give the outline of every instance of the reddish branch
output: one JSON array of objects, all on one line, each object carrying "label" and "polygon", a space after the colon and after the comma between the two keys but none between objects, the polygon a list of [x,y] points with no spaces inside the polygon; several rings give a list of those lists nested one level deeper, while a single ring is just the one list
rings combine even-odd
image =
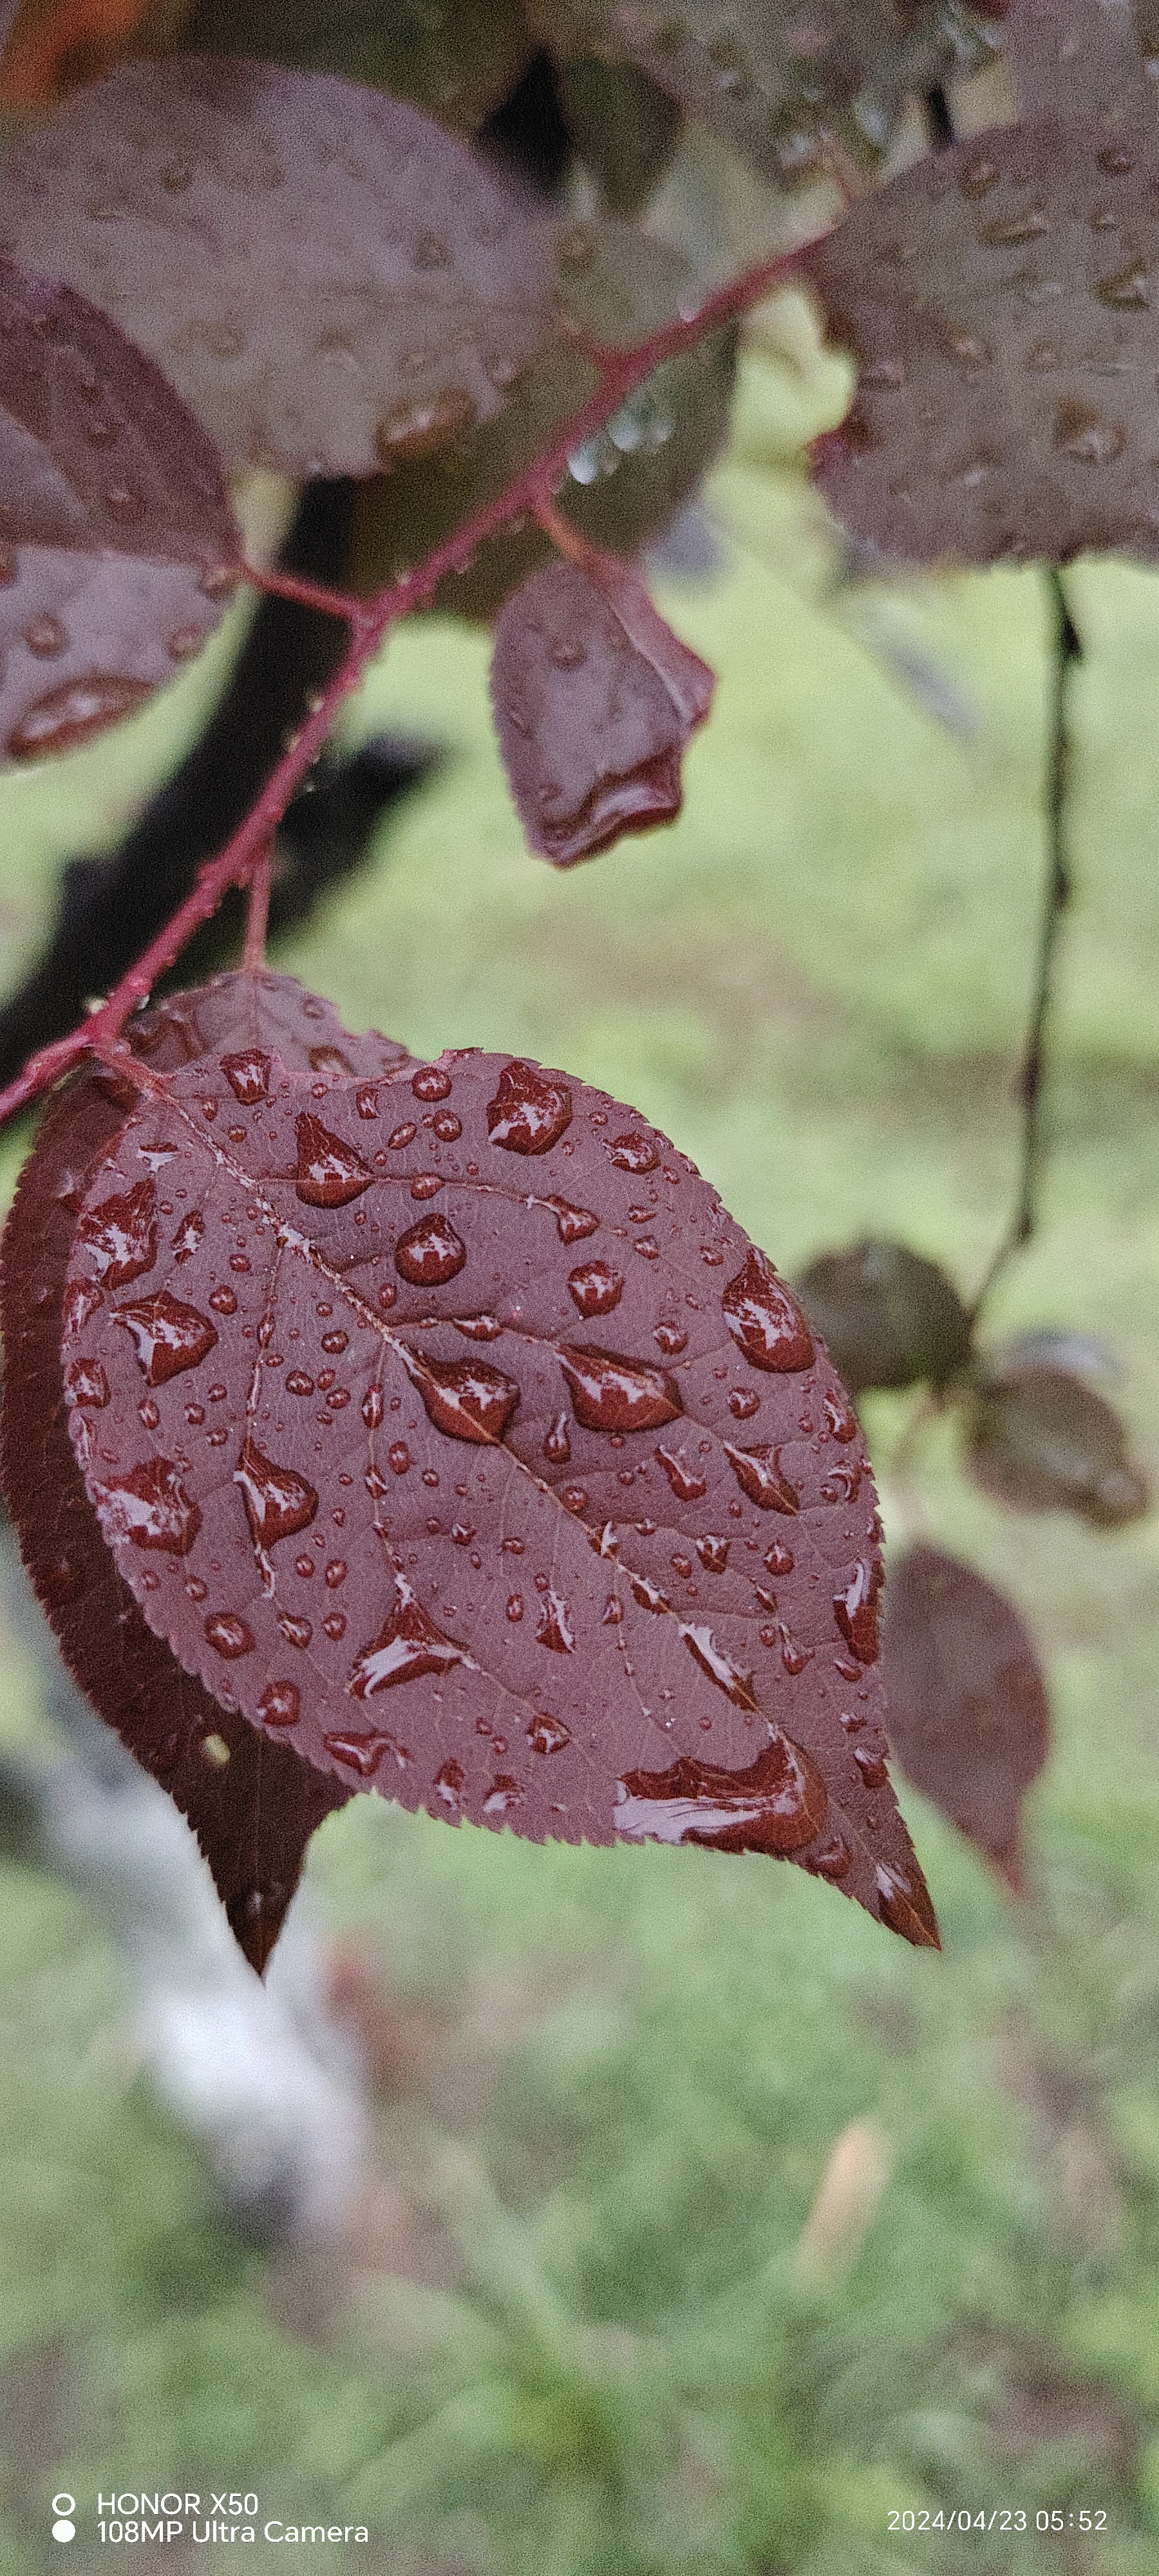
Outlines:
[{"label": "reddish branch", "polygon": [[584,353],[599,370],[599,383],[535,460],[515,477],[502,494],[472,514],[413,569],[366,603],[274,570],[248,571],[254,584],[346,619],[350,629],[349,650],[297,734],[291,739],[249,815],[218,856],[203,866],[189,895],[104,1003],[71,1033],[36,1053],[0,1095],[0,1126],[45,1093],[86,1055],[113,1061],[124,1025],[232,886],[249,885],[266,858],[285,809],[324,746],[342,705],[358,686],[391,625],[428,602],[449,573],[466,568],[479,545],[522,516],[549,514],[572,455],[656,368],[757,304],[791,278],[805,252],[801,249],[762,260],[637,345],[623,349],[584,341]]}]

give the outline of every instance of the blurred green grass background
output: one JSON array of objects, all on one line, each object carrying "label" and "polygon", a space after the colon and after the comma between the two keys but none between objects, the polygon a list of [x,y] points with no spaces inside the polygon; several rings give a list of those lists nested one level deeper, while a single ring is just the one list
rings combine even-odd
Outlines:
[{"label": "blurred green grass background", "polygon": [[[901,1792],[943,1923],[944,1957],[914,1953],[792,1868],[676,1850],[541,1850],[359,1801],[323,1829],[310,1860],[311,1900],[365,1965],[379,2000],[376,2189],[342,2260],[254,2253],[223,2227],[195,2153],[149,2101],[122,2043],[122,1972],[77,1900],[25,1872],[0,1872],[0,2576],[60,2563],[47,2535],[50,2493],[154,2485],[254,2489],[284,2522],[367,2521],[373,2537],[355,2563],[402,2576],[959,2576],[959,2570],[1142,2576],[1159,2562],[1159,1539],[1154,1518],[1108,1540],[1060,1519],[1013,1521],[962,1483],[950,1427],[935,1426],[902,1493],[889,1472],[908,1406],[881,1398],[865,1407],[891,1538],[924,1530],[1012,1591],[1049,1662],[1057,1745],[1029,1812],[1034,1901],[1017,1911],[919,1797]],[[835,545],[786,453],[796,429],[841,408],[835,375],[808,358],[798,381],[759,348],[747,363],[735,446],[709,490],[732,546],[717,582],[659,589],[672,621],[720,672],[717,712],[689,755],[682,821],[560,878],[525,853],[490,738],[484,639],[434,623],[401,633],[352,714],[351,730],[412,725],[447,746],[445,771],[384,837],[380,858],[278,962],[423,1054],[470,1043],[540,1056],[634,1101],[690,1152],[785,1270],[864,1231],[898,1233],[974,1287],[1005,1218],[1017,1157],[1013,1092],[1039,899],[1047,602],[1035,573],[842,586]],[[1068,580],[1088,655],[1077,684],[1076,903],[1065,934],[1049,1112],[1053,1143],[1040,1238],[1002,1286],[994,1327],[1071,1322],[1115,1343],[1137,1451],[1159,1471],[1159,916],[1152,715],[1159,676],[1159,585],[1129,567],[1081,567]],[[12,980],[42,935],[62,857],[113,833],[170,762],[214,683],[207,666],[145,716],[57,770],[3,782],[0,920]],[[25,1638],[1,1637],[0,1734],[43,1743],[39,1669]],[[1008,2509],[1028,2530],[890,2531],[890,2511],[948,2517]],[[898,677],[918,657],[975,722],[948,730]],[[800,2236],[837,2142],[854,2125],[819,2223],[829,2249],[806,2261]],[[82,2529],[71,2566],[108,2563]],[[1037,2534],[1052,2508],[1077,2527]]]}]

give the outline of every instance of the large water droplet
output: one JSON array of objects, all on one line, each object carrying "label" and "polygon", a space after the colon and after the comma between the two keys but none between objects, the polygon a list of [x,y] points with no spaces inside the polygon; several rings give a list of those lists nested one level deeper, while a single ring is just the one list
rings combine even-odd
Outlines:
[{"label": "large water droplet", "polygon": [[611,1312],[619,1302],[623,1292],[624,1277],[605,1262],[596,1260],[573,1270],[568,1279],[569,1292],[580,1313],[587,1317]]},{"label": "large water droplet", "polygon": [[853,1853],[844,1836],[838,1833],[828,1839],[803,1862],[804,1867],[812,1873],[833,1882],[838,1882],[847,1875],[852,1865]]},{"label": "large water droplet", "polygon": [[377,1638],[363,1649],[355,1661],[346,1686],[349,1694],[362,1700],[382,1689],[443,1673],[469,1660],[465,1650],[454,1644],[430,1619],[408,1584],[396,1577],[398,1598]]},{"label": "large water droplet", "polygon": [[869,1562],[859,1562],[852,1576],[842,1592],[834,1596],[833,1607],[837,1623],[852,1652],[862,1664],[871,1664],[877,1660],[879,1649],[877,1605],[883,1578],[883,1571],[879,1558]]},{"label": "large water droplet", "polygon": [[375,429],[375,445],[381,462],[388,471],[397,463],[421,459],[435,452],[457,433],[468,427],[475,417],[476,405],[473,396],[463,387],[450,387],[428,398],[404,397],[394,404]]},{"label": "large water droplet", "polygon": [[122,1287],[148,1271],[155,1262],[157,1250],[156,1197],[152,1178],[142,1180],[125,1195],[114,1195],[80,1217],[76,1238],[90,1253],[97,1276],[106,1289]]},{"label": "large water droplet", "polygon": [[415,1223],[399,1240],[394,1253],[395,1265],[402,1277],[413,1285],[429,1286],[445,1284],[461,1272],[467,1260],[467,1247],[446,1215],[433,1213]]},{"label": "large water droplet", "polygon": [[727,1568],[730,1544],[729,1539],[714,1533],[706,1533],[695,1541],[697,1553],[705,1570],[715,1573],[724,1573]]},{"label": "large water droplet", "polygon": [[641,1174],[656,1170],[660,1161],[660,1148],[655,1137],[641,1131],[630,1131],[609,1141],[605,1148],[613,1165],[634,1174]]},{"label": "large water droplet", "polygon": [[465,1773],[459,1762],[453,1757],[448,1757],[435,1775],[433,1785],[434,1789],[444,1807],[455,1811],[459,1808],[465,1784]]},{"label": "large water droplet", "polygon": [[568,1463],[571,1457],[571,1447],[567,1416],[562,1410],[554,1419],[543,1439],[543,1452],[552,1464],[560,1465]]},{"label": "large water droplet", "polygon": [[205,1620],[205,1633],[207,1640],[224,1659],[233,1660],[247,1655],[254,1650],[255,1641],[249,1626],[239,1615],[230,1613],[215,1613]]},{"label": "large water droplet", "polygon": [[672,1377],[656,1366],[591,1346],[561,1345],[557,1354],[570,1392],[575,1419],[585,1428],[609,1432],[641,1431],[660,1428],[682,1412],[680,1396]]},{"label": "large water droplet", "polygon": [[826,1818],[827,1798],[823,1777],[808,1754],[779,1730],[751,1765],[736,1772],[682,1755],[665,1773],[629,1772],[618,1784],[612,1825],[620,1838],[700,1845],[732,1852],[757,1850],[776,1855],[794,1852],[815,1839]]},{"label": "large water droplet", "polygon": [[254,1543],[266,1550],[285,1537],[296,1534],[312,1523],[318,1508],[318,1495],[311,1485],[293,1469],[275,1464],[263,1455],[251,1437],[244,1442],[233,1478],[240,1488]]},{"label": "large water droplet", "polygon": [[780,1449],[777,1445],[761,1444],[745,1450],[724,1442],[724,1450],[739,1484],[748,1499],[762,1509],[775,1509],[787,1515],[799,1512],[799,1495],[780,1468]]},{"label": "large water droplet", "polygon": [[1151,297],[1149,274],[1145,266],[1136,262],[1099,281],[1096,291],[1100,299],[1114,309],[1150,309]]},{"label": "large water droplet", "polygon": [[110,1543],[126,1539],[139,1548],[183,1555],[190,1551],[201,1525],[200,1507],[184,1492],[174,1461],[158,1457],[138,1464],[126,1475],[94,1486],[96,1506],[104,1535]]},{"label": "large water droplet", "polygon": [[66,1289],[62,1303],[62,1323],[63,1337],[66,1342],[77,1337],[103,1303],[102,1291],[96,1283],[91,1281],[73,1280]]},{"label": "large water droplet", "polygon": [[876,1885],[881,1919],[893,1930],[917,1946],[940,1947],[936,1921],[924,1880],[915,1862],[912,1876],[894,1867],[881,1864],[876,1868]]},{"label": "large water droplet", "polygon": [[598,1215],[587,1209],[575,1206],[558,1195],[551,1195],[540,1203],[551,1210],[555,1216],[560,1241],[566,1246],[588,1237],[598,1230],[600,1222]]},{"label": "large water droplet", "polygon": [[134,712],[151,695],[148,683],[121,677],[97,676],[65,683],[30,706],[8,736],[8,754],[16,760],[65,751],[81,743],[106,726]]},{"label": "large water droplet", "polygon": [[549,1714],[538,1712],[533,1718],[526,1731],[526,1738],[533,1751],[542,1756],[557,1754],[571,1742],[570,1732],[562,1722]]},{"label": "large water droplet", "polygon": [[655,1449],[654,1456],[665,1472],[674,1495],[679,1502],[686,1503],[702,1498],[707,1489],[706,1478],[696,1469],[689,1466],[683,1446],[677,1451],[660,1445]]},{"label": "large water droplet", "polygon": [[240,1103],[247,1106],[255,1106],[267,1097],[271,1062],[269,1054],[253,1046],[228,1054],[220,1059],[221,1069]]},{"label": "large water droplet", "polygon": [[705,1624],[681,1624],[679,1633],[692,1656],[703,1672],[724,1691],[733,1704],[749,1712],[757,1710],[753,1673],[742,1671],[719,1643]]},{"label": "large water droplet", "polygon": [[486,1113],[491,1144],[525,1155],[538,1155],[550,1150],[570,1125],[572,1114],[571,1091],[564,1082],[551,1079],[537,1067],[523,1060],[512,1060],[504,1069]]},{"label": "large water droplet", "polygon": [[328,1130],[314,1114],[302,1112],[296,1119],[297,1163],[295,1182],[297,1196],[306,1204],[329,1208],[345,1205],[363,1193],[372,1183],[374,1176],[356,1149]]},{"label": "large water droplet", "polygon": [[300,1694],[296,1685],[287,1678],[269,1683],[257,1702],[258,1714],[266,1728],[287,1728],[298,1723],[300,1715]]},{"label": "large water droplet", "polygon": [[452,1088],[452,1077],[444,1067],[432,1064],[420,1067],[412,1077],[411,1088],[417,1098],[429,1103],[444,1100],[450,1095]]},{"label": "large water droplet", "polygon": [[280,1613],[278,1619],[278,1625],[285,1639],[297,1648],[303,1650],[310,1644],[313,1632],[310,1620],[287,1613]]},{"label": "large water droplet", "polygon": [[629,1579],[633,1597],[639,1606],[656,1615],[670,1614],[672,1605],[661,1589],[645,1576],[631,1574]]},{"label": "large water droplet", "polygon": [[1017,246],[1034,239],[1040,239],[1048,234],[1050,228],[1047,216],[1041,208],[1032,208],[1008,218],[999,218],[979,229],[979,240],[990,246]]},{"label": "large water droplet", "polygon": [[499,1443],[510,1418],[520,1400],[520,1389],[514,1381],[485,1363],[469,1359],[445,1362],[403,1353],[404,1362],[434,1426],[451,1437],[477,1443]]},{"label": "large water droplet", "polygon": [[667,1355],[677,1355],[687,1347],[689,1337],[687,1331],[675,1324],[663,1322],[654,1329],[653,1337],[658,1346]]},{"label": "large water droplet", "polygon": [[753,1247],[742,1268],[724,1289],[721,1302],[728,1330],[751,1364],[762,1371],[799,1371],[810,1366],[815,1356],[812,1337],[802,1312],[763,1254]]},{"label": "large water droplet", "polygon": [[204,1217],[199,1209],[192,1209],[182,1221],[172,1239],[171,1247],[177,1267],[181,1265],[195,1253],[204,1235]]},{"label": "large water droplet", "polygon": [[483,1814],[489,1818],[495,1819],[504,1815],[523,1798],[524,1790],[511,1775],[497,1774],[483,1800]]},{"label": "large water droplet", "polygon": [[365,1779],[373,1776],[385,1751],[395,1749],[393,1739],[385,1733],[354,1734],[335,1732],[323,1736],[324,1746],[334,1760]]},{"label": "large water droplet", "polygon": [[150,1386],[162,1386],[178,1374],[199,1364],[217,1344],[217,1331],[207,1317],[164,1290],[153,1297],[114,1309],[112,1320],[125,1326],[133,1338],[137,1358]]},{"label": "large water droplet", "polygon": [[539,1620],[536,1640],[543,1646],[557,1653],[570,1653],[574,1651],[575,1641],[574,1631],[568,1607],[562,1597],[552,1589],[539,1604]]},{"label": "large water droplet", "polygon": [[72,1362],[67,1370],[65,1382],[67,1400],[71,1405],[102,1410],[111,1401],[111,1392],[106,1374],[99,1361],[81,1358]]}]

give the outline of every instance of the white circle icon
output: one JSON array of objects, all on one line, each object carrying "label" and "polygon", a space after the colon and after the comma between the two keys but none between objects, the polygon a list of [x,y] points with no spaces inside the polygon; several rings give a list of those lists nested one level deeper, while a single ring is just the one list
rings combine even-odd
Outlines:
[{"label": "white circle icon", "polygon": [[52,2536],[57,2542],[64,2543],[71,2542],[75,2536],[75,2524],[70,2520],[61,2518],[54,2521],[52,2528]]}]

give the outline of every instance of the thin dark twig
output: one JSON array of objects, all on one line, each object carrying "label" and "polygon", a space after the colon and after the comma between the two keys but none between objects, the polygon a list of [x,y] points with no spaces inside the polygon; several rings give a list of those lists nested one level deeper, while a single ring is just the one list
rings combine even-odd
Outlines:
[{"label": "thin dark twig", "polygon": [[1068,804],[1072,756],[1071,683],[1084,651],[1057,567],[1050,566],[1046,575],[1052,622],[1052,642],[1048,740],[1045,779],[1046,862],[1040,916],[1036,974],[1019,1081],[1022,1122],[1020,1171],[1013,1212],[970,1313],[974,1326],[996,1282],[1015,1253],[1032,1239],[1037,1227],[1045,1146],[1043,1096],[1054,999],[1053,977],[1062,917],[1072,897]]}]

